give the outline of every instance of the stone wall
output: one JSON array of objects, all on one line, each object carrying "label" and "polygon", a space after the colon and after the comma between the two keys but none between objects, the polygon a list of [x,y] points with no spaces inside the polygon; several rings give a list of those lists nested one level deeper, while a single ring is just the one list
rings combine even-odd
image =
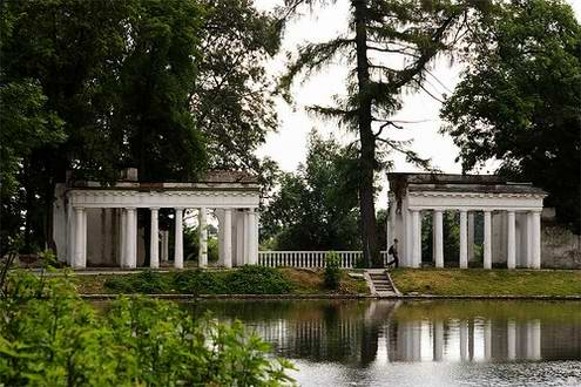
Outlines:
[{"label": "stone wall", "polygon": [[542,225],[542,244],[541,249],[542,267],[550,268],[581,269],[581,235],[576,235],[566,229],[551,222],[544,222]]}]

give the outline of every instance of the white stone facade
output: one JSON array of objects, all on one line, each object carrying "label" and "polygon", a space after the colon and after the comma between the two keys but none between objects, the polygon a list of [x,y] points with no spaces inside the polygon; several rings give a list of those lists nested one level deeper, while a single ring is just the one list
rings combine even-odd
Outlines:
[{"label": "white stone facade", "polygon": [[[130,270],[143,265],[145,258],[145,248],[143,242],[144,225],[138,226],[138,209],[150,210],[150,267],[156,269],[164,262],[172,258],[175,268],[184,268],[183,237],[183,222],[184,210],[198,209],[200,248],[198,261],[201,268],[208,265],[207,230],[208,210],[214,210],[219,221],[219,264],[228,267],[257,263],[258,253],[258,226],[259,186],[254,179],[245,174],[233,172],[221,172],[208,175],[204,181],[195,183],[154,183],[120,182],[110,187],[104,187],[97,183],[89,182],[78,184],[60,184],[56,187],[53,222],[54,237],[59,259],[74,268],[81,269],[91,266],[119,266]],[[174,213],[174,230],[159,230],[159,214],[162,209]],[[169,257],[170,232],[172,233],[174,246],[174,257]]]},{"label": "white stone facade", "polygon": [[390,182],[388,228],[388,242],[399,239],[399,256],[401,267],[420,267],[422,262],[421,247],[422,213],[431,212],[433,217],[433,262],[435,267],[444,267],[443,211],[459,211],[460,230],[459,267],[466,268],[474,254],[472,250],[474,238],[474,214],[482,211],[484,220],[483,267],[489,270],[494,264],[505,264],[508,269],[523,267],[537,269],[541,268],[541,233],[540,216],[543,206],[543,199],[547,196],[545,192],[528,184],[507,182],[496,176],[395,173],[391,173],[387,175]]}]

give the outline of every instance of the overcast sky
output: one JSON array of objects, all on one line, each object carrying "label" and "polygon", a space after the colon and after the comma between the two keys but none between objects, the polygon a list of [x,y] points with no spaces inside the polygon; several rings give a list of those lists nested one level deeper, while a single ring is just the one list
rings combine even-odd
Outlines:
[{"label": "overcast sky", "polygon": [[[318,119],[305,111],[305,107],[311,105],[332,105],[332,96],[345,94],[344,83],[347,73],[346,65],[339,63],[335,63],[316,75],[310,77],[302,82],[296,82],[291,90],[295,102],[290,105],[280,99],[276,104],[279,117],[279,128],[277,133],[270,133],[265,144],[258,152],[260,156],[267,155],[277,161],[282,169],[288,171],[295,170],[300,163],[304,162],[307,148],[306,140],[307,134],[312,128],[316,128],[322,133],[345,141],[354,135],[339,129],[335,123]],[[414,140],[412,147],[424,157],[431,158],[434,166],[446,172],[461,173],[461,165],[455,162],[458,152],[450,137],[438,133],[441,123],[439,116],[440,103],[429,96],[424,92],[404,96],[404,108],[396,115],[397,119],[423,122],[408,125],[404,131],[393,130],[388,135],[393,138]],[[338,0],[334,6],[330,6],[317,16],[306,14],[290,24],[287,28],[282,51],[296,52],[296,47],[302,43],[325,41],[345,32],[347,28],[348,16],[348,0]],[[427,87],[435,95],[450,94],[459,79],[461,67],[446,60],[441,60],[435,64],[433,73],[441,81],[442,85],[432,79]],[[418,171],[418,168],[406,162],[403,156],[394,154],[394,171]],[[284,55],[282,54],[268,66],[273,75],[280,73],[284,68]],[[254,0],[259,9],[268,10],[277,5],[282,4],[282,0]],[[581,0],[568,0],[575,10],[578,19],[581,19]],[[378,207],[383,209],[387,205],[384,191],[378,199]],[[480,170],[480,173],[493,173],[493,163]]]}]

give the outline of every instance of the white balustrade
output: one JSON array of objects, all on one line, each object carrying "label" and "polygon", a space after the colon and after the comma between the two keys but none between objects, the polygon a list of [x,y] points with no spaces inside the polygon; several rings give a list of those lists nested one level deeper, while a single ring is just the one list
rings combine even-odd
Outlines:
[{"label": "white balustrade", "polygon": [[[258,256],[258,264],[263,266],[272,267],[278,267],[282,266],[304,268],[325,268],[326,260],[331,251],[259,251]],[[363,260],[363,253],[360,251],[334,251],[333,253],[337,255],[342,268],[354,268],[359,260]],[[381,251],[380,255],[383,263],[386,264],[389,259],[387,251]]]}]

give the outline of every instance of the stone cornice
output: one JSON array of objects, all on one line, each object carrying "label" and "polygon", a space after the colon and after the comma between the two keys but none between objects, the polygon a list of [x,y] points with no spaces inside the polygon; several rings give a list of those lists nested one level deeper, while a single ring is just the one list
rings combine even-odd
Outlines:
[{"label": "stone cornice", "polygon": [[412,197],[440,197],[469,198],[529,198],[542,199],[548,196],[544,194],[530,193],[513,193],[481,192],[455,192],[433,191],[412,191],[407,194]]}]

